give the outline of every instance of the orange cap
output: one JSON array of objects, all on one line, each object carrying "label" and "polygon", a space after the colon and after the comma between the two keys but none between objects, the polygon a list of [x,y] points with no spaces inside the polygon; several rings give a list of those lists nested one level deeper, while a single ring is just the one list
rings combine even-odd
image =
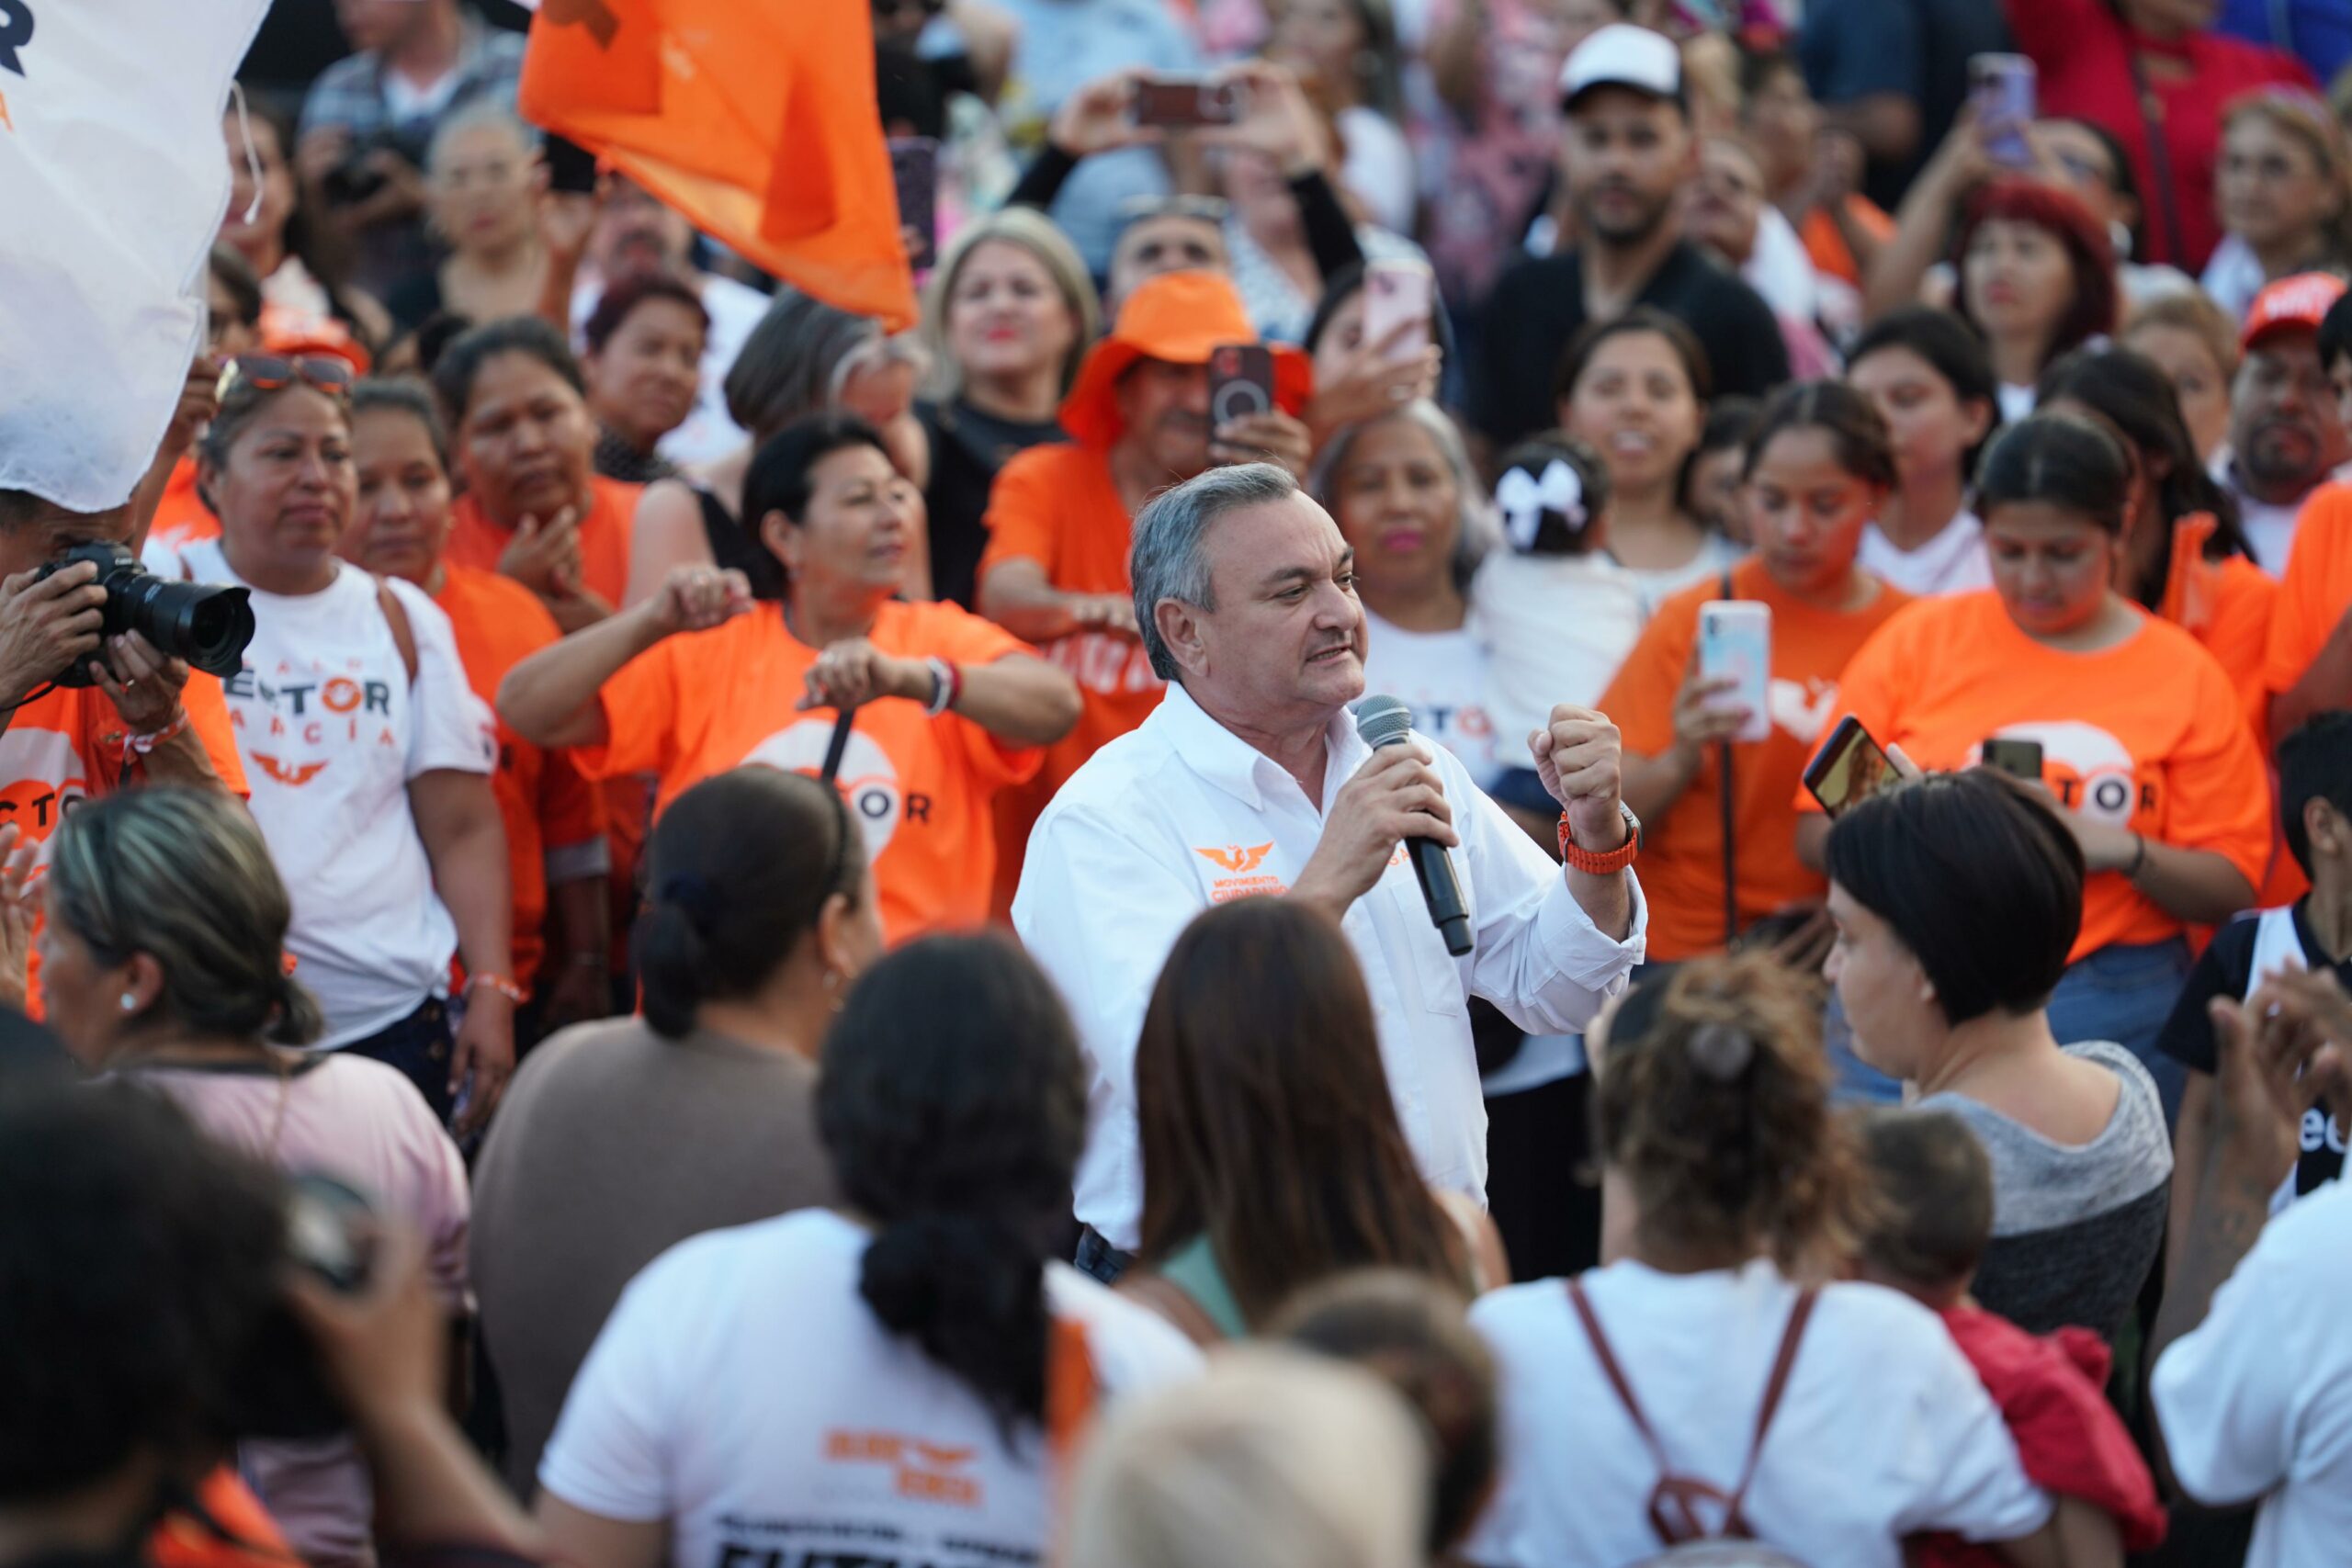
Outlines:
[{"label": "orange cap", "polygon": [[[1108,448],[1124,432],[1115,392],[1122,375],[1139,359],[1150,359],[1180,365],[1207,365],[1217,346],[1255,344],[1260,339],[1236,290],[1225,276],[1204,271],[1183,271],[1157,276],[1136,287],[1124,304],[1110,333],[1090,349],[1072,388],[1059,407],[1059,422],[1080,445]],[[1289,345],[1269,344],[1274,362],[1276,403],[1288,413],[1297,414],[1312,393],[1312,367],[1304,355]]]},{"label": "orange cap", "polygon": [[2254,299],[2242,330],[2241,351],[2250,351],[2264,335],[2282,327],[2299,327],[2315,332],[2332,307],[2346,291],[2346,281],[2328,273],[2304,273],[2283,277],[2264,287]]}]

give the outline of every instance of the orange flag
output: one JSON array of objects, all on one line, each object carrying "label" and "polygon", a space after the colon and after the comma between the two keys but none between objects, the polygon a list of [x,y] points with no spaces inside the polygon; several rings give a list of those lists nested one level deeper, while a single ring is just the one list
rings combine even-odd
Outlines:
[{"label": "orange flag", "polygon": [[529,120],[593,150],[735,251],[813,296],[899,330],[913,324],[918,312],[876,100],[869,0],[543,0],[531,26],[521,85],[521,107]]}]

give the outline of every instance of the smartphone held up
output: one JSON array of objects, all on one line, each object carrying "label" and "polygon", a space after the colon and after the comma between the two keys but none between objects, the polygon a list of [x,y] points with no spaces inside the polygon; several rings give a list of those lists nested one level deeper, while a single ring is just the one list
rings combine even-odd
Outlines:
[{"label": "smartphone held up", "polygon": [[1744,721],[1732,739],[1747,742],[1767,739],[1773,725],[1770,710],[1770,607],[1758,602],[1721,600],[1701,605],[1699,630],[1699,666],[1702,681],[1729,680],[1733,684],[1710,705],[1716,708],[1743,713]]},{"label": "smartphone held up", "polygon": [[1177,130],[1237,124],[1246,114],[1245,87],[1238,82],[1191,76],[1146,77],[1136,84],[1130,109],[1136,126]]}]

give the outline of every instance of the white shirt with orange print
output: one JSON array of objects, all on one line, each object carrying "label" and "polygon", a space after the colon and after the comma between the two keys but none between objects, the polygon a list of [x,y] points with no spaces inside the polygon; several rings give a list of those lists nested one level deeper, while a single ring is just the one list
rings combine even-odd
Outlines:
[{"label": "white shirt with orange print", "polygon": [[[830,1210],[808,1210],[689,1239],[659,1257],[627,1287],[577,1375],[538,1470],[541,1487],[568,1505],[612,1520],[671,1523],[665,1559],[682,1568],[745,1568],[828,1562],[989,1568],[1043,1561],[1052,1529],[1048,1496],[1069,1478],[1048,1472],[1046,1434],[1032,1426],[1009,1446],[991,1412],[967,1385],[879,1324],[858,1291],[868,1232]],[[1111,1398],[1196,1374],[1201,1352],[1164,1320],[1058,1262],[1045,1265],[1047,1306],[1056,1321],[1080,1329],[1101,1392]]]},{"label": "white shirt with orange print", "polygon": [[[1329,804],[1371,754],[1344,710],[1332,720],[1321,810],[1308,802],[1294,777],[1205,714],[1178,684],[1138,729],[1108,744],[1065,784],[1035,829],[1012,917],[1021,940],[1057,985],[1077,1022],[1090,1071],[1089,1134],[1077,1181],[1076,1215],[1123,1250],[1137,1246],[1143,1189],[1133,1065],[1142,1022],[1159,970],[1183,928],[1205,908],[1237,897],[1286,893],[1319,843]],[[1379,884],[1350,909],[1341,925],[1363,969],[1398,1117],[1425,1180],[1484,1200],[1487,1119],[1467,1010],[1470,996],[1484,997],[1530,1033],[1558,1034],[1583,1029],[1644,956],[1648,912],[1635,882],[1628,938],[1607,939],[1576,901],[1559,867],[1475,784],[1462,762],[1442,748],[1430,748],[1463,843],[1451,856],[1474,927],[1473,953],[1457,959],[1446,953],[1401,844]]]},{"label": "white shirt with orange print", "polygon": [[[251,790],[252,811],[292,899],[293,919],[287,940],[300,979],[318,999],[328,1020],[319,1048],[341,1046],[379,1032],[446,989],[457,940],[454,922],[437,895],[406,794],[410,780],[436,769],[490,774],[495,761],[494,719],[468,685],[448,619],[422,591],[396,579],[388,584],[406,614],[417,654],[413,683],[370,574],[344,566],[328,590],[301,597],[251,592],[256,628],[241,673],[223,682],[232,727]],[[243,586],[213,540],[188,547],[180,558],[185,573],[197,581]]]}]

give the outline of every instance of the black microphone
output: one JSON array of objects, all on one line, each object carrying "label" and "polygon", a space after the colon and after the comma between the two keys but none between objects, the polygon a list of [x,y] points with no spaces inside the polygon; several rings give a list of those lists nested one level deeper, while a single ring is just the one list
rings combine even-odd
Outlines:
[{"label": "black microphone", "polygon": [[[1448,953],[1457,957],[1470,953],[1474,945],[1469,917],[1446,847],[1433,839],[1416,835],[1403,840],[1434,926],[1443,937]],[[1378,695],[1363,699],[1354,710],[1359,737],[1375,750],[1386,746],[1406,744],[1413,719],[1408,705],[1393,696]]]}]

